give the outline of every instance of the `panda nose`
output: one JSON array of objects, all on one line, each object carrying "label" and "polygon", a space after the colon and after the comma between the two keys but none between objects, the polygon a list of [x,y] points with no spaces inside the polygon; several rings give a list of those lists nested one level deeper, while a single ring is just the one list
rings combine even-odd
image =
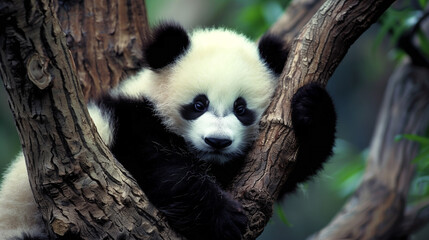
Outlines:
[{"label": "panda nose", "polygon": [[210,138],[208,137],[204,139],[207,144],[214,148],[219,150],[224,148],[227,147],[232,144],[232,141],[230,139],[218,138]]}]

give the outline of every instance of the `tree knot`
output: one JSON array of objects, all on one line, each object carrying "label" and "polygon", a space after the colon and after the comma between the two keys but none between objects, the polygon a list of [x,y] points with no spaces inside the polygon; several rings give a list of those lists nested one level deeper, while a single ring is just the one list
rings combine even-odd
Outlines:
[{"label": "tree knot", "polygon": [[27,71],[27,75],[30,81],[34,83],[38,88],[42,90],[49,86],[52,81],[52,78],[48,71],[49,62],[48,58],[37,53],[33,54],[27,58],[26,63]]},{"label": "tree knot", "polygon": [[58,235],[60,236],[64,236],[68,231],[69,229],[69,225],[63,221],[57,218],[53,220],[51,224],[53,232]]}]

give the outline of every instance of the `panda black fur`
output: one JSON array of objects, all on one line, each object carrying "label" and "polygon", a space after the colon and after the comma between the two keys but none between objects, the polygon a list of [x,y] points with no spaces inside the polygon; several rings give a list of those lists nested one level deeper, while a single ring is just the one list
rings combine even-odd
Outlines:
[{"label": "panda black fur", "polygon": [[[178,24],[166,23],[155,29],[151,41],[144,49],[147,67],[134,76],[126,80],[108,94],[89,104],[89,110],[100,134],[115,156],[134,177],[152,202],[166,217],[170,225],[189,239],[240,239],[247,223],[242,206],[223,190],[239,170],[245,155],[257,133],[259,120],[268,105],[287,57],[280,39],[270,35],[262,36],[258,46],[237,33],[222,29],[197,30],[190,36]],[[323,88],[315,84],[302,87],[295,95],[292,101],[292,122],[299,145],[297,166],[290,176],[282,193],[293,191],[298,183],[306,180],[318,171],[331,153],[334,142],[336,116],[331,99]],[[46,238],[41,222],[33,219],[7,236],[16,239],[41,239]],[[21,155],[19,167],[12,166],[5,177],[0,194],[0,200],[7,199],[14,194],[8,184],[13,180],[17,180],[29,190],[27,175],[22,179],[14,179],[15,173],[26,170]],[[0,203],[0,231],[14,225],[14,207],[17,215],[21,214],[19,202],[15,198],[13,206]],[[31,210],[36,209],[34,200],[27,200]],[[6,207],[13,210],[7,216],[1,212]],[[32,196],[30,191],[26,196]]]}]

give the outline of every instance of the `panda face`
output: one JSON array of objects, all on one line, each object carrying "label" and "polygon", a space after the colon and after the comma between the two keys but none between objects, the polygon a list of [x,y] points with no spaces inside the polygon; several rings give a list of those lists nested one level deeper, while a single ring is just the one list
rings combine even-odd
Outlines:
[{"label": "panda face", "polygon": [[270,36],[263,36],[258,45],[244,36],[225,29],[204,29],[193,32],[190,36],[179,26],[162,25],[154,31],[153,42],[147,46],[145,53],[149,67],[130,79],[117,90],[116,94],[125,94],[134,98],[144,97],[149,99],[153,104],[157,115],[161,117],[164,124],[169,130],[183,137],[191,150],[202,160],[209,161],[225,162],[239,155],[244,154],[255,137],[258,131],[260,118],[268,105],[287,55],[281,48],[281,41]]},{"label": "panda face", "polygon": [[195,152],[199,159],[207,161],[216,161],[221,163],[243,154],[255,138],[258,131],[260,118],[268,105],[276,83],[276,77],[261,59],[259,54],[257,45],[241,35],[225,30],[203,30],[193,34],[191,38],[191,46],[183,56],[171,66],[156,73],[158,77],[154,83],[151,91],[155,104],[167,127],[185,139],[191,151]]},{"label": "panda face", "polygon": [[218,99],[213,99],[210,102],[210,98],[204,94],[199,94],[194,98],[192,102],[181,107],[180,114],[183,119],[188,122],[187,127],[183,135],[188,144],[200,159],[207,161],[217,161],[222,163],[234,157],[244,154],[244,150],[254,138],[257,128],[257,113],[253,110],[247,108],[247,101],[242,97],[237,97],[233,102],[229,102],[224,108],[225,103],[220,103]]}]

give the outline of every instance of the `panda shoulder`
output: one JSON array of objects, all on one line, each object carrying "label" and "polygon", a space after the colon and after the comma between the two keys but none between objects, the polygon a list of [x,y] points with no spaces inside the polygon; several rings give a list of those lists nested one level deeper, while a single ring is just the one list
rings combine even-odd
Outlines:
[{"label": "panda shoulder", "polygon": [[88,111],[92,119],[93,123],[94,123],[99,134],[105,144],[110,147],[113,143],[114,138],[114,126],[112,122],[114,121],[113,118],[112,113],[105,107],[101,105],[94,102],[89,102],[88,105]]},{"label": "panda shoulder", "polygon": [[153,94],[150,93],[153,93],[155,84],[160,79],[156,79],[155,73],[151,70],[147,68],[143,68],[134,75],[127,78],[121,82],[118,86],[109,91],[109,96],[114,97],[120,97],[123,99],[138,99],[147,98]]},{"label": "panda shoulder", "polygon": [[115,102],[126,101],[141,101],[150,100],[150,96],[153,91],[153,85],[154,79],[153,72],[147,68],[143,68],[138,72],[136,74],[125,79],[117,86],[109,91],[106,95],[97,100],[88,103],[88,111],[102,139],[109,147],[113,144],[114,138],[115,114]]}]

